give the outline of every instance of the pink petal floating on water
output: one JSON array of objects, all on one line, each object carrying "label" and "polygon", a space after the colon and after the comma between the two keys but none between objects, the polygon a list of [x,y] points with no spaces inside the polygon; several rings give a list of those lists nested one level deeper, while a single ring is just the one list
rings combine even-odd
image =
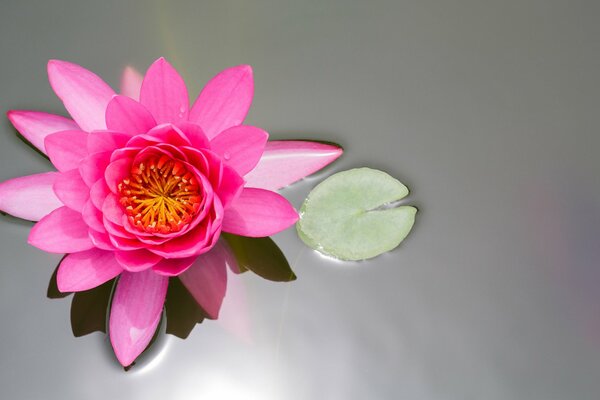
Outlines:
[{"label": "pink petal floating on water", "polygon": [[269,190],[276,190],[291,184],[323,168],[342,155],[344,149],[333,145],[307,141],[272,141],[267,143],[262,158],[254,169],[245,176],[247,186],[261,188]]}]

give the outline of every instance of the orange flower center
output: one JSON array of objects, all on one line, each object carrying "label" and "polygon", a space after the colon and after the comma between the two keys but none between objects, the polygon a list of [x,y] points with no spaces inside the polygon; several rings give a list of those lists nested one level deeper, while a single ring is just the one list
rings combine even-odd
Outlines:
[{"label": "orange flower center", "polygon": [[179,231],[192,220],[200,208],[202,199],[199,183],[193,174],[187,170],[184,164],[164,155],[159,157],[150,158],[132,167],[130,177],[123,180],[118,186],[121,197],[120,202],[123,206],[130,222],[134,226],[141,232],[152,233],[170,233]]}]

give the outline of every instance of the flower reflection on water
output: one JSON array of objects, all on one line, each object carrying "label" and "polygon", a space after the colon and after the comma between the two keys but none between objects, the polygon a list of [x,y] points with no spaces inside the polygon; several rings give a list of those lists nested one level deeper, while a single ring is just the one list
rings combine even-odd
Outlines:
[{"label": "flower reflection on water", "polygon": [[[201,323],[206,319],[217,320],[226,293],[228,271],[232,274],[236,275],[251,271],[264,278],[273,281],[292,281],[296,278],[284,255],[271,238],[250,238],[224,234],[210,254],[210,262],[194,267],[194,280],[184,280],[179,277],[170,277],[161,324],[141,356],[148,361],[150,351],[165,333],[185,340],[197,324]],[[75,337],[81,337],[95,332],[108,333],[107,318],[110,308],[111,300],[118,277],[89,290],[73,293],[70,317],[72,332]],[[52,299],[60,299],[71,295],[59,291],[56,282],[56,268],[49,282],[47,296]],[[234,332],[243,339],[249,334],[242,327],[242,331]],[[166,329],[159,329],[162,324],[166,324]]]}]

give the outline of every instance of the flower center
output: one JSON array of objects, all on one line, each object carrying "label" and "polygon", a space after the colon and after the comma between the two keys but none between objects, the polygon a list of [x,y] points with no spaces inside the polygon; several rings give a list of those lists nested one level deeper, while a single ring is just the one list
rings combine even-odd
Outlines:
[{"label": "flower center", "polygon": [[189,223],[200,208],[202,198],[198,181],[192,173],[188,171],[184,164],[164,155],[159,157],[150,158],[132,167],[130,177],[123,180],[118,186],[121,197],[120,202],[123,206],[131,224],[142,232],[151,233],[168,233],[180,231],[185,225]]}]

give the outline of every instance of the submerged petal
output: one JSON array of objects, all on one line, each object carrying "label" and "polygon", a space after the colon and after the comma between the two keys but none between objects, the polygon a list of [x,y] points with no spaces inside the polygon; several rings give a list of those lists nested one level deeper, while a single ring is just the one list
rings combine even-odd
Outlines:
[{"label": "submerged petal", "polygon": [[180,275],[179,277],[184,285],[192,295],[196,301],[209,316],[214,319],[218,318],[219,312],[226,292],[227,282],[227,270],[226,268],[229,251],[220,240],[211,251],[198,257],[192,266]]},{"label": "submerged petal", "polygon": [[41,112],[13,110],[7,113],[8,118],[18,132],[24,137],[33,145],[46,155],[44,140],[47,135],[61,131],[68,130],[77,130],[79,128],[75,122],[67,118],[60,116]]},{"label": "submerged petal", "polygon": [[140,272],[123,272],[117,284],[111,307],[109,322],[109,335],[116,357],[123,366],[129,366],[145,348],[152,338],[160,320],[168,284],[168,277],[159,275],[150,270]]},{"label": "submerged petal", "polygon": [[143,80],[143,76],[135,69],[133,67],[127,66],[122,73],[120,90],[122,94],[131,98],[138,101]]},{"label": "submerged petal", "polygon": [[343,149],[338,146],[316,142],[304,141],[272,141],[267,143],[262,157],[254,169],[245,176],[247,186],[273,190],[279,189],[297,181],[319,170],[329,164],[342,155]]},{"label": "submerged petal", "polygon": [[53,188],[55,181],[59,174],[55,172],[48,172],[11,179],[0,183],[0,210],[19,218],[33,221],[37,221],[54,210],[62,206],[61,202],[54,193]]},{"label": "submerged petal", "polygon": [[226,129],[241,124],[245,118],[252,102],[254,87],[252,68],[248,65],[241,65],[224,70],[211,79],[202,90],[192,107],[189,118],[191,122],[199,123],[209,139],[213,138]]},{"label": "submerged petal", "polygon": [[28,240],[29,244],[47,252],[54,253],[71,253],[83,251],[93,248],[94,246],[88,234],[88,227],[85,223],[80,213],[72,210],[67,207],[62,207],[55,210],[40,220],[31,230]]},{"label": "submerged petal", "polygon": [[52,60],[48,62],[48,73],[50,84],[58,97],[62,100],[67,110],[80,127],[85,131],[89,131],[106,128],[105,119],[105,112],[107,104],[115,93],[102,79],[92,72],[78,65],[64,61],[56,60]]},{"label": "submerged petal", "polygon": [[157,123],[176,122],[182,120],[187,120],[189,109],[189,101],[187,89],[183,80],[176,70],[163,58],[159,58],[150,67],[146,73],[142,84],[140,96],[140,103],[146,107],[153,115]]},{"label": "submerged petal", "polygon": [[87,290],[96,287],[118,275],[123,269],[116,260],[113,251],[106,251],[94,248],[89,250],[70,254],[63,259],[59,267],[57,274],[57,283],[58,287],[61,292],[75,292]]},{"label": "submerged petal", "polygon": [[298,214],[287,200],[279,194],[267,190],[251,188],[245,188],[239,197],[232,202],[227,209],[224,216],[222,228],[224,232],[253,237],[263,237],[270,236],[283,230],[294,224],[298,219]]}]

